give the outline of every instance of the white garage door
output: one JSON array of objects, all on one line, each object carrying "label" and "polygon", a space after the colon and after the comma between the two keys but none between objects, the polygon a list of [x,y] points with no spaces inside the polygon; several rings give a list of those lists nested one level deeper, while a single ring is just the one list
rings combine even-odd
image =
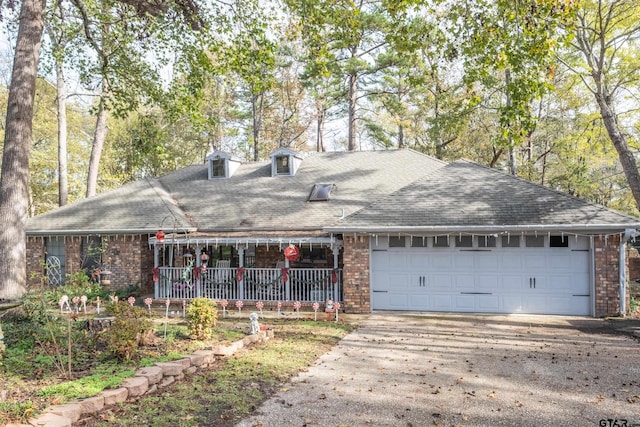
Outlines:
[{"label": "white garage door", "polygon": [[376,238],[372,245],[371,268],[372,309],[463,312],[509,313],[534,313],[576,315],[590,315],[591,309],[589,242],[587,238],[539,236],[508,236],[508,240],[492,237],[490,242],[482,236],[451,237],[442,247],[434,247],[435,238],[419,238],[425,247],[414,247],[414,238]]}]

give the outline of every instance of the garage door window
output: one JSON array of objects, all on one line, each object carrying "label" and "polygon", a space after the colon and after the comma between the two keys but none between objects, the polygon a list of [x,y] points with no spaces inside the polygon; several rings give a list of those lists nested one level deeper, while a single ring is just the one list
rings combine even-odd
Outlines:
[{"label": "garage door window", "polygon": [[455,240],[455,246],[458,247],[468,248],[473,246],[473,237],[471,236],[457,236]]},{"label": "garage door window", "polygon": [[435,236],[434,239],[434,245],[433,243],[434,248],[440,248],[449,247],[449,236]]},{"label": "garage door window", "polygon": [[418,248],[423,247],[427,247],[428,245],[428,238],[425,236],[412,236],[411,239],[411,247],[416,247]]},{"label": "garage door window", "polygon": [[520,247],[520,236],[512,236],[508,235],[506,236],[502,236],[502,247],[505,248],[515,248]]},{"label": "garage door window", "polygon": [[496,236],[478,236],[477,238],[478,242],[478,246],[479,248],[483,248],[496,247]]},{"label": "garage door window", "polygon": [[403,248],[406,246],[405,241],[405,237],[403,236],[390,236],[389,239],[389,247],[399,247]]},{"label": "garage door window", "polygon": [[526,238],[525,243],[526,247],[544,247],[544,236],[526,236]]},{"label": "garage door window", "polygon": [[550,236],[550,247],[569,247],[568,236],[563,236],[554,235]]}]

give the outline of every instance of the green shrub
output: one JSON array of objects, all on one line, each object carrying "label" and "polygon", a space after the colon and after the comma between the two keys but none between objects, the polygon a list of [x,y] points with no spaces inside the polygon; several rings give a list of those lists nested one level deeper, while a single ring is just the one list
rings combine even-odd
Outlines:
[{"label": "green shrub", "polygon": [[126,300],[129,296],[140,297],[141,293],[141,287],[138,285],[129,284],[127,288],[123,289],[117,289],[110,294],[113,296],[117,296],[121,300]]},{"label": "green shrub", "polygon": [[29,322],[40,325],[44,325],[50,322],[55,322],[57,319],[57,311],[51,311],[45,296],[41,292],[33,291],[24,295],[22,299],[22,304],[16,311],[16,316]]},{"label": "green shrub", "polygon": [[114,322],[104,333],[108,350],[120,359],[128,360],[134,357],[137,349],[148,341],[153,337],[153,323],[148,317],[147,311],[143,308],[131,306],[125,302],[108,304],[107,309],[115,318]]},{"label": "green shrub", "polygon": [[216,304],[213,300],[206,298],[196,298],[191,301],[186,310],[186,313],[188,318],[189,332],[192,338],[199,339],[208,339],[211,335],[213,326],[215,327],[217,319],[217,311]]}]

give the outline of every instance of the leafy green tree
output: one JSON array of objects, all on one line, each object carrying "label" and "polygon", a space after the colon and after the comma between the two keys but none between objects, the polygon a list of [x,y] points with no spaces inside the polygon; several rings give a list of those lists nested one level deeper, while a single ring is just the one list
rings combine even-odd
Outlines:
[{"label": "leafy green tree", "polygon": [[[348,135],[347,140],[347,148],[350,152],[356,149],[356,143],[358,111],[358,102],[361,96],[366,96],[367,78],[379,70],[376,58],[386,44],[385,33],[388,27],[388,22],[379,0],[361,0],[357,1],[345,0],[285,0],[286,4],[299,21],[300,31],[307,50],[307,68],[306,75],[310,83],[325,83],[320,77],[328,77],[341,93],[340,99],[346,101]],[[322,113],[326,109],[322,107],[317,110]]]},{"label": "leafy green tree", "polygon": [[244,100],[249,106],[251,122],[251,134],[250,138],[252,142],[253,160],[257,161],[260,157],[261,135],[264,129],[264,116],[267,102],[267,93],[274,85],[273,73],[275,68],[275,59],[277,44],[270,37],[269,17],[264,12],[259,2],[255,0],[242,0],[235,16],[236,20],[233,38],[226,49],[225,55],[228,68],[239,80],[239,88],[242,92]]},{"label": "leafy green tree", "polygon": [[[501,132],[497,136],[497,143],[513,152],[513,147],[520,145],[528,138],[535,128],[535,120],[530,108],[532,102],[551,89],[550,80],[555,69],[554,56],[567,34],[560,31],[561,27],[572,19],[575,9],[573,2],[557,1],[524,2],[520,0],[466,0],[454,2],[443,0],[428,2],[421,0],[407,0],[402,2],[388,1],[386,5],[394,17],[402,17],[408,14],[422,14],[433,17],[439,27],[445,29],[446,36],[440,40],[432,40],[446,52],[450,60],[460,61],[464,66],[464,79],[471,89],[478,85],[493,91],[497,90],[503,93],[503,100],[497,107]],[[419,28],[414,32],[407,34],[408,38],[422,35]]]},{"label": "leafy green tree", "polygon": [[636,202],[636,207],[640,209],[640,176],[633,146],[637,141],[637,134],[626,123],[633,118],[632,114],[637,107],[628,104],[638,95],[640,79],[640,63],[637,58],[640,35],[640,4],[633,0],[590,1],[582,2],[575,21],[574,30],[575,36],[571,42],[572,51],[564,57],[563,63],[578,76],[595,101],[609,138],[616,150],[629,187]]},{"label": "leafy green tree", "polygon": [[[26,239],[25,228],[28,210],[29,194],[29,164],[31,149],[33,112],[38,65],[46,5],[46,0],[24,0],[20,7],[20,16],[11,82],[9,90],[5,135],[0,184],[0,250],[4,255],[0,260],[0,298],[18,298],[26,292]],[[129,0],[121,0],[135,6],[139,14],[151,17],[165,15],[170,10],[176,11],[195,27],[202,23],[197,14],[198,6],[193,0],[181,1],[176,3],[168,1],[159,4]]]}]

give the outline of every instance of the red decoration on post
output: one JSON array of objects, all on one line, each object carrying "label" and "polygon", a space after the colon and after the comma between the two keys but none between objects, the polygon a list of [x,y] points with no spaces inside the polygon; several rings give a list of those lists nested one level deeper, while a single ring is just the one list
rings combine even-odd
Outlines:
[{"label": "red decoration on post", "polygon": [[237,278],[236,276],[237,281],[241,281],[243,280],[243,276],[244,274],[245,268],[241,267],[237,269]]},{"label": "red decoration on post", "polygon": [[154,282],[158,282],[159,278],[159,269],[160,268],[156,267],[152,269],[153,276],[153,280]]},{"label": "red decoration on post", "polygon": [[284,255],[286,259],[290,261],[294,261],[298,259],[299,255],[299,250],[296,246],[292,245],[289,245],[284,251]]},{"label": "red decoration on post", "polygon": [[282,268],[281,271],[283,282],[287,282],[288,280],[288,268]]},{"label": "red decoration on post", "polygon": [[335,284],[338,282],[338,278],[337,271],[335,268],[333,271],[332,269],[332,283]]},{"label": "red decoration on post", "polygon": [[165,237],[165,233],[160,229],[159,229],[156,234],[156,236],[155,236],[158,243],[162,243],[163,242]]}]

